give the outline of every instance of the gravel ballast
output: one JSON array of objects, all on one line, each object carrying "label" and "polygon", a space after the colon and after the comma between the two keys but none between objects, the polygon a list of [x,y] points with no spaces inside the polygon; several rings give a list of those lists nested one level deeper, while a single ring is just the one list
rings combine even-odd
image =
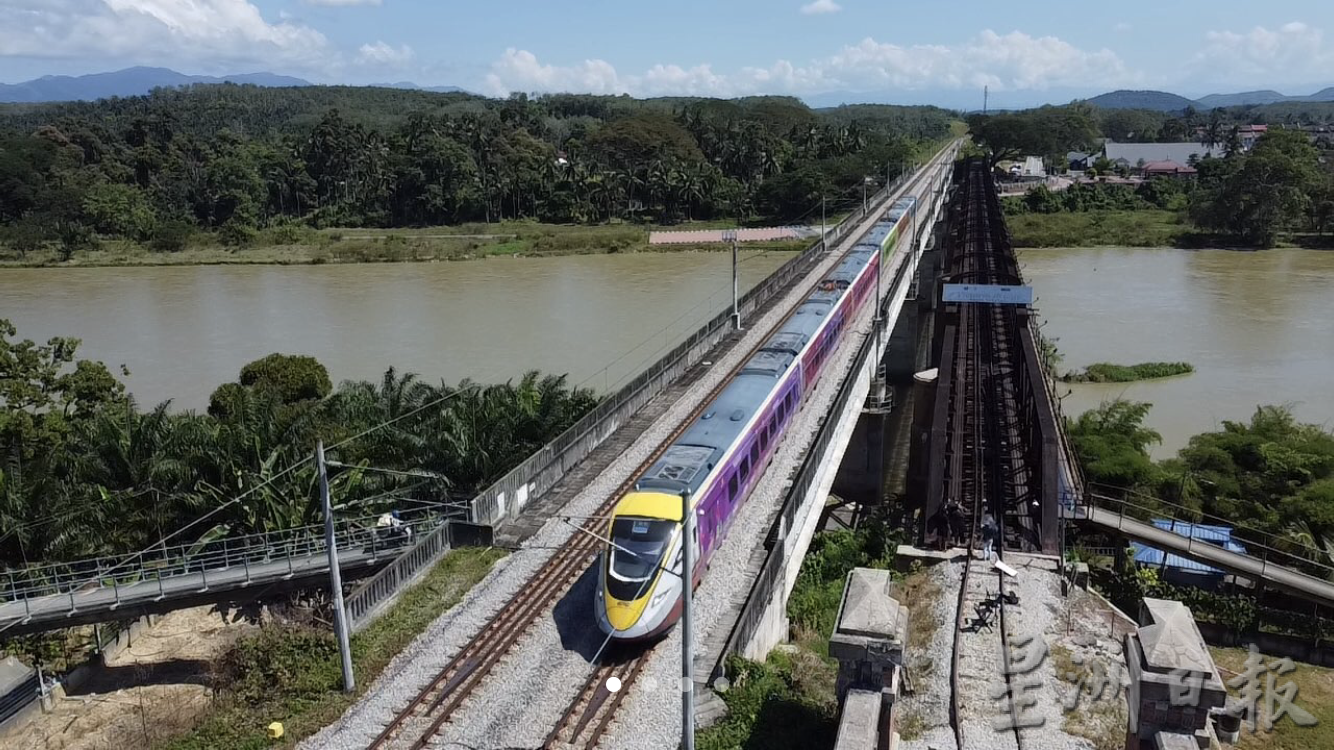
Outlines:
[{"label": "gravel ballast", "polygon": [[902,699],[901,715],[917,716],[920,726],[920,735],[901,743],[902,750],[957,750],[955,736],[950,723],[951,664],[957,607],[957,599],[963,566],[959,564],[940,563],[933,566],[924,575],[930,576],[940,591],[929,612],[910,612],[911,618],[931,617],[935,625],[929,648],[919,653],[906,653],[905,657],[915,693]]}]

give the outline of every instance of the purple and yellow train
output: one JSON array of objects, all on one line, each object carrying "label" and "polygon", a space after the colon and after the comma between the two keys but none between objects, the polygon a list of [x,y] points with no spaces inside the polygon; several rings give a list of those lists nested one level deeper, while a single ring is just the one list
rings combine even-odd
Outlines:
[{"label": "purple and yellow train", "polygon": [[746,363],[686,431],[637,480],[634,488],[616,504],[609,527],[610,542],[601,554],[595,608],[600,628],[613,639],[632,641],[654,638],[669,630],[681,614],[682,493],[687,491],[696,517],[692,541],[695,586],[788,427],[850,323],[875,292],[878,267],[892,255],[902,237],[912,238],[918,204],[912,197],[895,202],[823,282]]}]

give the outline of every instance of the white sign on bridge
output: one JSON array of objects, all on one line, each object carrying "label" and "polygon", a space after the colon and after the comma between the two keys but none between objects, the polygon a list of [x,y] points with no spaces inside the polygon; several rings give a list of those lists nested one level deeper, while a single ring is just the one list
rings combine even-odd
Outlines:
[{"label": "white sign on bridge", "polygon": [[1031,305],[1033,301],[1033,291],[1031,286],[1016,286],[965,284],[944,284],[943,301],[949,303],[958,303],[965,302],[1022,305]]}]

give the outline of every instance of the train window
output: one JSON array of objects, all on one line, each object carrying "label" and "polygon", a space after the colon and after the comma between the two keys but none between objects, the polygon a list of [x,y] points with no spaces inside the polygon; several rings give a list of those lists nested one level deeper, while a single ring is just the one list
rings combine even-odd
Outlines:
[{"label": "train window", "polygon": [[753,465],[758,465],[759,461],[760,448],[758,444],[752,444],[750,452],[750,460]]},{"label": "train window", "polygon": [[759,439],[759,451],[767,451],[771,429],[767,424],[766,427],[760,432]]},{"label": "train window", "polygon": [[777,410],[777,414],[778,422],[781,423],[785,420],[787,403],[785,401],[780,403]]},{"label": "train window", "polygon": [[749,479],[751,466],[751,461],[749,457],[747,457],[740,463],[740,478],[742,485]]},{"label": "train window", "polygon": [[738,498],[738,488],[739,488],[737,476],[734,473],[729,476],[728,483],[728,494],[730,502],[735,502]]}]

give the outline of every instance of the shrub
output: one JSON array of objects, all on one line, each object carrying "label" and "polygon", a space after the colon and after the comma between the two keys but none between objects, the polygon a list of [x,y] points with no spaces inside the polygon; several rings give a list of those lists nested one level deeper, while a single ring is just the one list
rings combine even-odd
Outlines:
[{"label": "shrub", "polygon": [[256,240],[257,232],[254,227],[237,220],[229,220],[218,229],[218,236],[221,243],[227,246],[236,248],[249,246]]},{"label": "shrub", "polygon": [[180,220],[169,220],[158,223],[148,244],[151,251],[163,253],[172,253],[179,252],[185,249],[194,232],[194,228],[190,223]]},{"label": "shrub", "polygon": [[284,404],[323,398],[331,392],[332,386],[327,369],[313,357],[275,353],[246,365],[240,372],[240,382],[241,386],[274,390]]}]

